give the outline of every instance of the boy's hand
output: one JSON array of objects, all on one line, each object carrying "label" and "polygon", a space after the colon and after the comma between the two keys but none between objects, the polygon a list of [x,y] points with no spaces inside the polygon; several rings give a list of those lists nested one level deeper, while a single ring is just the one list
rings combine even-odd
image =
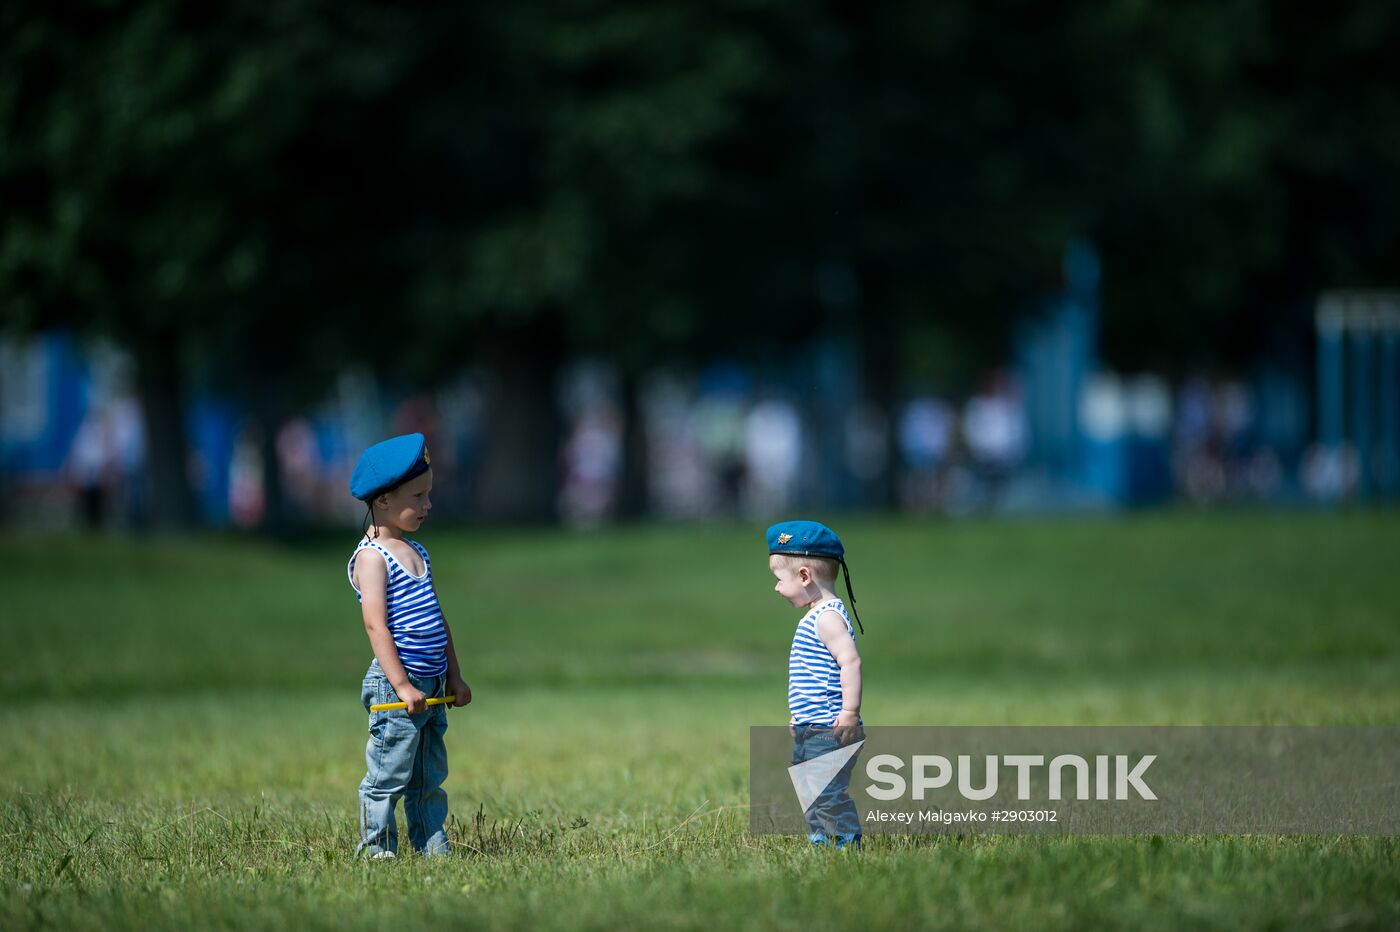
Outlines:
[{"label": "boy's hand", "polygon": [[790,716],[788,724],[790,735],[791,736],[795,737],[795,717]]},{"label": "boy's hand", "polygon": [[427,710],[425,695],[410,683],[406,683],[401,686],[393,687],[399,699],[407,704],[406,713],[411,714],[418,714]]},{"label": "boy's hand", "polygon": [[472,699],[472,692],[470,686],[459,676],[457,677],[449,677],[447,684],[447,693],[456,697],[451,707],[461,707],[470,703]]},{"label": "boy's hand", "polygon": [[838,716],[832,726],[834,734],[839,744],[844,746],[859,738],[861,730],[858,713],[843,709]]}]

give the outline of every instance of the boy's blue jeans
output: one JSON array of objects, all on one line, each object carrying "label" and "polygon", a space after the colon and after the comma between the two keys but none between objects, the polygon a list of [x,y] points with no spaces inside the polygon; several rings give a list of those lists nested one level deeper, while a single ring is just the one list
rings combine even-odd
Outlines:
[{"label": "boy's blue jeans", "polygon": [[[859,813],[849,793],[849,783],[860,754],[856,753],[848,760],[804,814],[814,840],[841,839],[837,844],[855,842],[858,846],[861,833]],[[794,749],[791,764],[796,765],[835,751],[841,745],[830,725],[793,725]]]},{"label": "boy's blue jeans", "polygon": [[[402,797],[412,848],[426,855],[445,855],[451,852],[444,827],[448,812],[447,796],[441,785],[449,773],[444,737],[447,726],[446,707],[439,705],[413,716],[402,710],[369,713],[369,738],[366,748],[367,774],[359,786],[360,839],[356,853],[370,855],[388,851],[397,855],[396,803]],[[367,711],[371,705],[401,701],[376,660],[370,665],[363,682],[362,701]],[[444,696],[446,676],[424,677],[409,673],[410,682],[429,698]]]}]

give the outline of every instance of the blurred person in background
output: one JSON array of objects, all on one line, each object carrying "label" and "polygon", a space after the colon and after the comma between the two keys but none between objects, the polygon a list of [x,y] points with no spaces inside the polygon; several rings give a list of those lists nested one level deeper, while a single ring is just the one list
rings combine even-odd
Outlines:
[{"label": "blurred person in background", "polygon": [[81,422],[71,444],[64,473],[73,490],[77,513],[82,526],[89,530],[96,530],[102,527],[108,516],[109,505],[118,472],[118,450],[116,446],[111,414],[106,404],[90,408]]},{"label": "blurred person in background", "polygon": [[109,409],[113,448],[116,468],[114,501],[119,519],[126,527],[140,527],[144,522],[145,499],[146,437],[144,416],[138,399],[129,390],[123,390],[112,399]]},{"label": "blurred person in background", "polygon": [[745,509],[749,514],[762,516],[782,511],[793,498],[795,481],[801,456],[802,428],[799,415],[793,405],[778,399],[766,399],[755,405],[745,419],[744,437]]},{"label": "blurred person in background", "polygon": [[691,413],[694,434],[717,483],[719,500],[716,504],[723,513],[737,514],[743,493],[746,467],[745,448],[745,404],[748,388],[746,375],[738,365],[733,363],[716,363],[707,368],[701,377],[699,398]]},{"label": "blurred person in background", "polygon": [[315,506],[318,481],[318,461],[315,436],[310,423],[305,417],[295,417],[285,423],[277,433],[276,448],[285,494],[298,513],[311,514]]},{"label": "blurred person in background", "polygon": [[260,426],[253,418],[247,418],[237,434],[229,467],[229,492],[228,509],[230,520],[238,527],[255,528],[262,522],[265,510],[265,501],[262,466],[262,444],[264,440]]},{"label": "blurred person in background", "polygon": [[897,434],[904,470],[900,487],[900,497],[903,507],[916,511],[928,511],[941,506],[942,488],[953,440],[954,414],[949,405],[934,396],[915,397],[904,405],[898,420]]},{"label": "blurred person in background", "polygon": [[863,506],[885,503],[879,501],[880,480],[884,475],[889,462],[889,420],[882,409],[870,401],[862,401],[851,408],[847,413],[844,426],[844,455],[846,470],[856,483],[856,504]]},{"label": "blurred person in background", "polygon": [[963,428],[966,441],[981,488],[984,507],[994,508],[998,505],[1004,487],[1024,458],[1027,441],[1024,413],[1018,389],[1013,379],[1005,372],[998,372],[990,380],[986,391],[970,399],[965,409]]},{"label": "blurred person in background", "polygon": [[1177,488],[1188,500],[1199,503],[1216,501],[1223,494],[1225,486],[1224,469],[1214,445],[1213,408],[1213,394],[1209,383],[1203,376],[1193,376],[1184,383],[1178,393],[1174,437],[1173,468]]},{"label": "blurred person in background", "polygon": [[716,495],[714,485],[697,433],[696,419],[693,415],[693,401],[685,380],[673,372],[659,371],[650,377],[642,394],[642,406],[647,444],[647,483],[651,504],[659,515],[669,518],[701,517],[709,513]]},{"label": "blurred person in background", "polygon": [[564,475],[560,500],[561,512],[566,519],[580,526],[596,526],[611,517],[617,504],[618,486],[622,464],[622,425],[620,416],[611,406],[600,404],[588,407],[579,414],[563,447]]},{"label": "blurred person in background", "polygon": [[582,360],[563,373],[559,387],[559,400],[566,426],[560,451],[561,475],[558,504],[560,514],[566,521],[584,527],[595,526],[611,518],[617,510],[621,493],[624,424],[618,401],[618,383],[615,371],[599,361]]}]

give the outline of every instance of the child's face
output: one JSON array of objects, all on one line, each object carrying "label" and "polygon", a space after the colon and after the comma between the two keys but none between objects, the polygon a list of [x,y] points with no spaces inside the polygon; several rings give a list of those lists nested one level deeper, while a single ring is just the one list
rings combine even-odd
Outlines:
[{"label": "child's face", "polygon": [[774,590],[794,607],[800,607],[810,603],[813,597],[810,592],[812,578],[810,569],[802,565],[790,565],[780,555],[769,555],[769,568],[776,580]]},{"label": "child's face", "polygon": [[382,509],[378,510],[382,522],[389,524],[405,532],[413,531],[419,528],[431,510],[430,492],[432,485],[432,469],[429,470],[380,497],[380,501],[385,503]]}]

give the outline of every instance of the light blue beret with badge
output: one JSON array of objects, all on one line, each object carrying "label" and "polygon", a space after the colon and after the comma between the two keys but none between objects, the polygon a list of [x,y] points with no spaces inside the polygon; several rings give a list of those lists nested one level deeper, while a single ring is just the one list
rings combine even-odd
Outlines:
[{"label": "light blue beret with badge", "polygon": [[825,557],[840,561],[844,559],[844,548],[838,536],[830,529],[819,522],[804,520],[777,523],[769,528],[766,535],[770,554]]},{"label": "light blue beret with badge", "polygon": [[361,455],[350,477],[349,490],[354,498],[365,502],[425,472],[431,467],[424,435],[419,432],[390,438],[368,447]]},{"label": "light blue beret with badge", "polygon": [[775,524],[767,529],[766,538],[769,554],[818,557],[837,560],[841,565],[851,606],[851,610],[860,632],[864,633],[856,608],[856,600],[851,585],[849,571],[844,559],[844,546],[834,531],[819,522],[807,520],[794,520]]}]

